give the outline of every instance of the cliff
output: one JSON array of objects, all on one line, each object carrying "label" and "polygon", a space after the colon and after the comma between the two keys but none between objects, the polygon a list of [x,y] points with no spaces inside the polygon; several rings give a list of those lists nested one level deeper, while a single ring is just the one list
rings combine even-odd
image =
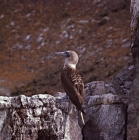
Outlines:
[{"label": "cliff", "polygon": [[20,95],[15,97],[10,97],[0,96],[0,138],[3,140],[22,140],[20,139],[27,140],[25,139],[32,140],[63,140],[80,140],[88,140],[139,140],[139,125],[138,127],[139,118],[138,114],[139,102],[138,104],[139,96],[139,60],[138,27],[139,23],[138,22],[139,4],[137,0],[131,0],[131,50],[133,57],[133,63],[130,63],[114,77],[111,81],[107,83],[102,81],[96,81],[85,84],[85,98],[84,109],[86,113],[84,116],[85,120],[85,124],[84,126],[78,118],[77,111],[74,106],[72,110],[72,114],[68,114],[69,101],[62,101],[61,99],[65,94],[60,92],[53,96],[45,94],[41,94],[35,95],[28,97],[24,95]]},{"label": "cliff", "polygon": [[25,95],[21,95],[16,97],[5,97],[1,96],[0,99],[1,104],[0,105],[0,124],[1,128],[0,132],[0,136],[2,140],[12,139],[19,140],[17,139],[30,140],[63,140],[61,139],[68,140],[82,140],[80,139],[87,140],[123,140],[128,139],[127,135],[128,136],[133,134],[128,134],[128,127],[127,127],[130,123],[127,118],[128,99],[132,97],[129,96],[131,90],[133,78],[133,73],[134,65],[130,64],[126,67],[109,83],[105,83],[101,81],[92,82],[85,85],[85,98],[84,109],[87,114],[84,115],[85,123],[84,127],[82,123],[78,118],[77,111],[74,106],[70,115],[68,115],[69,100],[65,101],[59,100],[66,94],[62,93],[57,93],[55,98],[54,96],[41,94],[30,97],[26,97]]}]

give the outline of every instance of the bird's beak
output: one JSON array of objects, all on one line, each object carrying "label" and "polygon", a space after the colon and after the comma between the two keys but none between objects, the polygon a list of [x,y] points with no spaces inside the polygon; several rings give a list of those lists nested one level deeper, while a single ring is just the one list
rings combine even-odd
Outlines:
[{"label": "bird's beak", "polygon": [[66,53],[64,52],[54,52],[55,54],[65,56],[66,58]]}]

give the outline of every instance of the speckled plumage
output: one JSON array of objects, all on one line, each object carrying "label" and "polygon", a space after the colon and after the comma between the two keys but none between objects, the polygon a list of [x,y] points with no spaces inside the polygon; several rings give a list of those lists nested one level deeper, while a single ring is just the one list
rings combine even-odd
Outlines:
[{"label": "speckled plumage", "polygon": [[82,107],[82,105],[84,101],[84,85],[82,79],[80,75],[77,71],[77,70],[72,68],[68,66],[64,67],[64,68],[61,73],[61,82],[64,90],[67,94],[72,102],[77,108],[79,110],[84,113]]},{"label": "speckled plumage", "polygon": [[[78,58],[79,60],[77,53],[73,51],[67,51],[65,52],[56,52],[56,54],[60,55],[65,56],[64,68],[63,69],[61,73],[61,82],[64,90],[69,97],[71,101],[76,107],[78,109],[78,113],[81,118],[81,119],[83,123],[84,124],[85,124],[84,122],[83,115],[82,113],[86,114],[85,113],[83,110],[82,105],[84,101],[84,86],[81,76],[77,71],[76,66],[78,62]],[[69,108],[71,109],[70,106]],[[71,107],[71,104],[70,105]]]}]

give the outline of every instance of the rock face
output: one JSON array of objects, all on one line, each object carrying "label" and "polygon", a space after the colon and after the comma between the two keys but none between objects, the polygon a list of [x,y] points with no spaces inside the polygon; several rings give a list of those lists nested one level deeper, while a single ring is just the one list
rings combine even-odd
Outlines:
[{"label": "rock face", "polygon": [[126,115],[126,106],[120,104],[118,105],[107,105],[95,106],[89,109],[89,117],[85,120],[87,120],[86,124],[83,130],[83,132],[84,140],[124,140],[125,136],[126,120],[125,121]]},{"label": "rock face", "polygon": [[129,97],[128,115],[128,128],[127,126],[128,133],[128,137],[127,135],[128,140],[138,140],[139,138],[139,112],[138,114],[139,108],[139,1],[137,0],[131,0],[131,50],[133,58],[134,66],[134,77],[132,86],[132,90],[129,95],[130,99]]},{"label": "rock face", "polygon": [[132,124],[127,118],[127,109],[129,101],[131,90],[132,92],[132,86],[134,67],[131,63],[120,72],[116,75],[111,82],[105,83],[101,81],[97,81],[89,83],[85,85],[85,94],[84,111],[87,113],[84,115],[85,123],[84,127],[78,117],[79,116],[74,105],[72,109],[72,113],[68,116],[69,100],[61,100],[66,95],[63,93],[57,93],[56,98],[50,95],[44,94],[35,95],[31,97],[27,97],[23,95],[16,97],[0,97],[0,138],[3,140],[22,140],[20,139],[27,140],[25,139],[32,140],[91,140],[130,140],[129,133],[131,137],[131,132],[127,126],[129,126]]},{"label": "rock face", "polygon": [[101,81],[92,82],[85,85],[85,89],[86,93],[85,100],[84,108],[87,115],[85,117],[84,115],[86,124],[83,128],[83,139],[86,140],[123,140],[127,139],[128,131],[129,131],[127,127],[130,123],[127,119],[127,111],[129,99],[131,96],[130,94],[132,90],[132,85],[134,77],[133,76],[134,71],[134,67],[132,63],[129,63],[126,67],[113,78],[113,80],[108,83],[107,84]]},{"label": "rock face", "polygon": [[64,140],[74,140],[72,139],[78,140],[82,140],[82,136],[81,129],[79,126],[78,121],[78,114],[76,109],[75,106],[72,110],[72,114],[68,115],[67,114],[65,128]]},{"label": "rock face", "polygon": [[[126,139],[127,131],[127,103],[128,101],[126,96],[128,96],[128,92],[126,91],[130,90],[129,85],[129,84],[123,84],[129,82],[129,83],[132,78],[132,74],[127,74],[133,72],[133,66],[130,65],[124,69],[109,83],[105,83],[101,81],[92,82],[85,85],[85,97],[84,110],[86,113],[86,115],[84,115],[85,122],[85,126],[83,126],[82,130],[83,140],[124,140]],[[74,122],[78,116],[74,117],[68,116],[69,119],[70,117],[70,121],[66,123],[66,127],[68,127],[68,124],[71,124],[72,128],[74,128]],[[66,102],[62,102],[59,104],[59,108],[66,111]],[[124,81],[122,86],[122,84],[119,85],[120,82],[118,80]],[[70,134],[65,136],[67,140],[71,133],[67,133]],[[80,120],[79,119],[79,124],[81,124]],[[68,130],[72,130],[73,129],[68,129]],[[76,125],[76,129],[77,131],[77,127]]]},{"label": "rock face", "polygon": [[[28,139],[29,140],[62,140],[64,137],[64,140],[82,140],[81,129],[78,124],[78,118],[77,111],[75,107],[73,107],[71,115],[67,115],[66,109],[68,108],[68,102],[58,102],[57,104],[55,97],[48,95],[35,95],[31,97],[27,97],[23,95],[16,97],[5,97],[1,96],[0,99],[1,104],[0,105],[0,138],[3,140],[13,140],[11,139],[19,140],[23,139],[24,140]],[[86,85],[86,91],[85,110],[87,114],[85,118],[86,125],[83,128],[83,136],[85,140],[93,140],[106,139],[113,140],[111,139],[120,140],[124,139],[125,131],[126,106],[122,102],[117,95],[110,94],[103,94],[105,89],[104,86],[105,86],[104,82],[93,82]],[[93,92],[89,90],[95,90],[98,92]]]},{"label": "rock face", "polygon": [[67,94],[59,92],[55,95],[56,97],[56,106],[60,109],[62,110],[64,119],[63,122],[63,126],[61,127],[64,127],[64,140],[74,140],[72,139],[78,140],[82,140],[82,136],[81,129],[78,122],[78,113],[75,106],[73,106],[71,111],[72,111],[71,113],[67,115],[67,114],[69,110],[69,99],[63,100],[61,102],[61,99]]},{"label": "rock face", "polygon": [[122,101],[119,97],[118,95],[114,95],[116,92],[114,88],[110,84],[106,84],[103,82],[99,81],[97,82],[93,82],[86,85],[86,91],[85,108],[87,115],[85,116],[85,120],[86,124],[83,129],[83,134],[84,140],[124,140],[126,133],[126,117],[127,107]]},{"label": "rock face", "polygon": [[[27,97],[23,95],[16,97],[5,97],[1,96],[0,99],[0,139],[3,140],[62,140],[65,136],[66,140],[70,140],[75,139],[80,140],[82,139],[81,130],[78,124],[77,113],[74,108],[72,115],[63,115],[61,110],[56,107],[55,97],[53,97],[49,95],[45,95],[39,94],[41,95],[35,95],[31,97]],[[66,125],[64,125],[64,122],[66,122]]]},{"label": "rock face", "polygon": [[54,97],[47,95],[36,95],[31,97],[27,97],[23,95],[22,95],[18,97],[0,97],[0,103],[1,101],[0,109],[1,127],[0,132],[0,136],[2,140],[8,140],[12,139],[19,140],[27,140],[25,139],[32,140],[36,140],[55,139],[59,139],[62,137],[63,133],[63,129],[61,126],[63,119],[62,112],[58,109],[55,106],[54,101],[55,101]]}]

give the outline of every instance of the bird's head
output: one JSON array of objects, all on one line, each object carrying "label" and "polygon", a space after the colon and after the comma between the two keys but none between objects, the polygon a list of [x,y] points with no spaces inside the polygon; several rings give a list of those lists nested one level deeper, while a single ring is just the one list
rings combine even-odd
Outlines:
[{"label": "bird's head", "polygon": [[65,57],[65,60],[64,67],[68,66],[72,68],[76,69],[76,66],[78,62],[78,58],[79,60],[77,53],[73,51],[67,51],[63,52],[55,52],[55,54],[61,55]]}]

